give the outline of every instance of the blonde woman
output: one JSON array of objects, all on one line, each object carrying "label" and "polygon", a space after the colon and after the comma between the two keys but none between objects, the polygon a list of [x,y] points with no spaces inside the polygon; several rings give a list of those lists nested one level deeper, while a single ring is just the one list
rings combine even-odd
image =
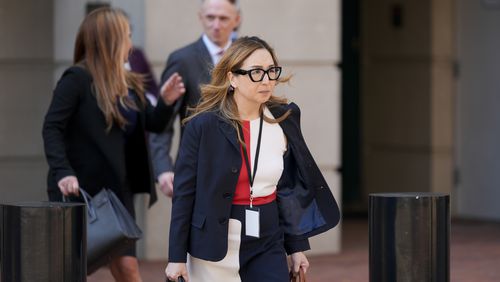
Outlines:
[{"label": "blonde woman", "polygon": [[[51,201],[60,201],[63,195],[77,195],[79,186],[83,188],[93,196],[105,187],[114,191],[131,214],[134,215],[133,193],[150,193],[150,205],[155,202],[156,198],[144,130],[159,132],[164,128],[172,113],[172,105],[185,91],[181,78],[176,73],[163,85],[158,105],[154,109],[148,102],[144,95],[144,86],[141,78],[125,70],[124,66],[131,48],[130,29],[127,18],[122,11],[109,8],[101,8],[90,13],[83,21],[78,32],[75,45],[73,65],[65,71],[56,86],[43,126],[43,135],[46,157],[49,165],[48,182],[48,196]],[[116,281],[141,281],[134,246],[110,261],[110,269]]]},{"label": "blonde woman", "polygon": [[337,225],[340,216],[338,207],[301,134],[300,113],[298,106],[274,95],[275,85],[290,78],[281,76],[282,69],[272,48],[264,41],[256,37],[243,37],[234,42],[214,68],[211,82],[202,88],[202,100],[187,119],[176,164],[169,248],[169,262],[165,271],[167,278],[176,281],[180,275],[187,281],[252,281],[281,282],[289,281],[288,277],[287,254],[291,256],[292,270],[296,272],[301,268],[306,271],[310,265],[303,251],[309,249],[308,237],[327,231]]}]

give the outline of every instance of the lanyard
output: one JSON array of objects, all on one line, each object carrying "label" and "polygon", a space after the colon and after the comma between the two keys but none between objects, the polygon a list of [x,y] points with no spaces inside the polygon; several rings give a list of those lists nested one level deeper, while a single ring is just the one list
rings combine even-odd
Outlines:
[{"label": "lanyard", "polygon": [[[248,146],[242,146],[245,161],[249,179],[250,185],[250,207],[253,207],[253,183],[255,179],[255,175],[257,170],[258,160],[260,149],[261,140],[263,123],[263,113],[261,113],[260,117],[260,121],[258,138],[256,151],[254,163],[253,174],[251,173],[250,168],[250,163],[248,158],[248,154],[246,148]],[[240,124],[239,127],[240,136],[244,139],[243,129],[242,128]]]}]

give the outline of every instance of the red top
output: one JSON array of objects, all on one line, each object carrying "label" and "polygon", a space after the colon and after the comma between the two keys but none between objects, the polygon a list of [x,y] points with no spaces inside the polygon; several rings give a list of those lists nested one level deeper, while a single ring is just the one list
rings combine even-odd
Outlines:
[{"label": "red top", "polygon": [[[242,164],[239,177],[236,188],[235,193],[233,200],[234,205],[250,205],[250,183],[248,173],[244,156],[244,149],[240,146],[241,155],[242,159]],[[254,172],[253,171],[252,156],[251,158],[250,138],[251,134],[250,129],[250,121],[243,121],[242,123],[243,127],[244,143],[245,141],[249,161],[251,167],[250,171]],[[276,199],[276,192],[275,192],[267,196],[261,197],[254,197],[253,201],[253,205],[261,205],[269,203]]]}]

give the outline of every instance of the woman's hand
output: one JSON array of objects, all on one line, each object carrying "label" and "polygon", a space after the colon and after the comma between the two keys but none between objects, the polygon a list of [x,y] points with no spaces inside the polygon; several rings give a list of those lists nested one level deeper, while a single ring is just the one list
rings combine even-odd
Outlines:
[{"label": "woman's hand", "polygon": [[74,176],[67,176],[63,178],[58,182],[58,186],[61,192],[64,196],[74,195],[78,196],[79,194],[79,184],[77,178]]},{"label": "woman's hand", "polygon": [[185,93],[185,87],[181,76],[177,73],[173,73],[161,87],[160,94],[164,101],[167,105],[171,105],[180,97]]},{"label": "woman's hand", "polygon": [[172,281],[177,281],[178,277],[182,276],[186,282],[190,281],[189,280],[186,265],[186,263],[168,263],[168,264],[165,270],[165,273],[168,279]]},{"label": "woman's hand", "polygon": [[291,255],[291,260],[292,266],[291,266],[294,273],[298,273],[299,272],[299,268],[302,268],[304,272],[304,274],[306,273],[308,268],[309,268],[309,263],[307,259],[307,258],[303,252],[296,252]]}]

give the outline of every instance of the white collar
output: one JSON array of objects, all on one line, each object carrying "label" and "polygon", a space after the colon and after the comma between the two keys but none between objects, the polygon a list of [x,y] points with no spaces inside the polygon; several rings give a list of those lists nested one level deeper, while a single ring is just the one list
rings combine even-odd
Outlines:
[{"label": "white collar", "polygon": [[221,48],[211,41],[206,34],[203,34],[202,39],[209,52],[210,55],[213,56],[217,56],[220,51],[226,51],[232,43],[230,39],[228,41],[226,45],[222,48]]}]

